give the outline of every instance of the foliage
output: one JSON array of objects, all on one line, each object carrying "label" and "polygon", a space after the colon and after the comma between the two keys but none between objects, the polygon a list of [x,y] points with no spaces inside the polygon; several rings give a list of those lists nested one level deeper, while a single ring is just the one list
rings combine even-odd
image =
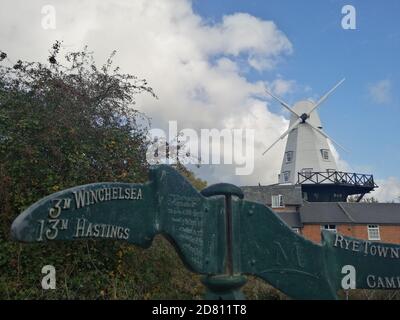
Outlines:
[{"label": "foliage", "polygon": [[196,189],[200,191],[206,187],[207,186],[207,182],[199,178],[195,177],[194,173],[186,168],[182,163],[178,161],[176,165],[174,165],[175,169],[179,171]]},{"label": "foliage", "polygon": [[46,194],[75,185],[105,180],[139,181],[145,179],[147,166],[145,157],[147,126],[140,125],[147,119],[132,108],[135,95],[143,91],[153,93],[144,80],[139,80],[131,75],[119,74],[117,69],[112,70],[112,56],[99,70],[94,63],[92,55],[86,51],[70,53],[65,56],[68,66],[54,63],[49,66],[39,63],[19,62],[13,67],[0,67],[0,149],[1,169],[0,184],[1,212],[9,212],[11,217]]},{"label": "foliage", "polygon": [[400,298],[400,290],[374,290],[360,289],[357,289],[353,290],[348,290],[347,293],[344,289],[339,291],[339,296],[341,299],[352,300],[399,300]]}]

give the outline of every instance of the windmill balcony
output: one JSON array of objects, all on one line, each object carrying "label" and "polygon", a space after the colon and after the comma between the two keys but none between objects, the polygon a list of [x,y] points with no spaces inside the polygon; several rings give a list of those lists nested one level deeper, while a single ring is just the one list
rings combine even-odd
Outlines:
[{"label": "windmill balcony", "polygon": [[311,183],[314,184],[330,183],[344,185],[349,185],[369,187],[374,188],[378,186],[374,183],[373,175],[367,174],[350,173],[337,171],[331,171],[327,172],[299,172],[297,184]]},{"label": "windmill balcony", "polygon": [[374,182],[373,175],[367,174],[350,173],[337,171],[329,171],[325,172],[299,172],[297,184],[301,184],[304,199],[308,201],[315,202],[338,201],[346,202],[349,195],[360,195],[356,201],[360,201],[363,196],[378,187]]}]

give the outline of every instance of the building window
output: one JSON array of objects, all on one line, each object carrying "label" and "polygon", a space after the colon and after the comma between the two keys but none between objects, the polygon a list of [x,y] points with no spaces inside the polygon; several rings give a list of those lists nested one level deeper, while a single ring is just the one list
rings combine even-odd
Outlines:
[{"label": "building window", "polygon": [[378,225],[368,225],[368,240],[382,240],[380,239],[380,235],[379,226]]},{"label": "building window", "polygon": [[295,233],[300,234],[300,229],[296,227],[293,227],[292,229]]},{"label": "building window", "polygon": [[335,233],[337,232],[336,225],[330,224],[325,225],[321,226],[321,229],[330,231]]},{"label": "building window", "polygon": [[272,195],[272,208],[283,208],[284,206],[283,200],[283,196],[281,195]]},{"label": "building window", "polygon": [[285,153],[286,164],[287,163],[291,163],[293,159],[293,151],[289,151]]},{"label": "building window", "polygon": [[286,171],[284,172],[283,173],[283,178],[285,183],[289,182],[290,176],[290,171]]},{"label": "building window", "polygon": [[321,149],[321,153],[323,160],[329,160],[329,150],[325,149]]}]

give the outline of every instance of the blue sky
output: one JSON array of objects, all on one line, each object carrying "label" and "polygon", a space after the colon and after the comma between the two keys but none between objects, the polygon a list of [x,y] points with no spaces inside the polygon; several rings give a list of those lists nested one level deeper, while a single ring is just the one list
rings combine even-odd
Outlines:
[{"label": "blue sky", "polygon": [[[398,16],[400,12],[400,1],[394,0],[333,1],[310,0],[304,1],[280,0],[250,0],[246,1],[234,0],[193,0],[193,10],[211,23],[220,21],[222,16],[240,12],[248,13],[261,19],[274,21],[280,30],[285,33],[293,46],[293,53],[284,58],[274,70],[261,72],[251,69],[245,76],[251,80],[267,80],[279,76],[296,81],[298,89],[284,97],[288,102],[292,103],[299,99],[311,96],[315,98],[327,90],[343,77],[347,80],[324,104],[319,110],[325,131],[348,149],[350,154],[339,150],[341,157],[351,165],[354,170],[374,174],[376,178],[382,179],[392,176],[400,177],[400,131],[399,126],[400,114],[399,97],[400,71],[400,20]],[[345,30],[341,28],[342,6],[350,4],[356,8],[357,30]],[[378,101],[371,96],[370,88],[383,81],[390,86],[384,94],[386,98]],[[273,104],[272,111],[283,112],[277,104]],[[311,87],[312,91],[307,93],[304,88]]]}]

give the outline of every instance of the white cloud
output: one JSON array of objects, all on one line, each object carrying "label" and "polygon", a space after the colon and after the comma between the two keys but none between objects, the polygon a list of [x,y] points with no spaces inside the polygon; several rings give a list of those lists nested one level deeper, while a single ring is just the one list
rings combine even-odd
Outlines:
[{"label": "white cloud", "polygon": [[245,13],[237,13],[229,16],[224,16],[222,23],[211,27],[207,28],[206,46],[204,47],[208,48],[210,53],[219,53],[223,52],[230,55],[237,56],[244,53],[248,54],[248,63],[254,68],[260,71],[272,68],[275,64],[277,59],[284,53],[292,53],[292,45],[286,37],[276,26],[274,22],[261,20],[255,17]]},{"label": "white cloud", "polygon": [[293,92],[296,85],[296,82],[293,80],[285,80],[281,78],[277,78],[279,79],[275,79],[271,84],[272,89],[275,94],[279,96],[281,96],[285,94]]},{"label": "white cloud", "polygon": [[379,187],[365,197],[375,197],[380,202],[393,202],[391,201],[399,202],[400,198],[400,180],[396,177],[388,177],[387,179],[377,180],[376,183]]},{"label": "white cloud", "polygon": [[376,103],[381,104],[385,104],[390,102],[391,100],[391,89],[392,85],[390,80],[382,80],[368,86],[368,89],[369,95],[373,100]]},{"label": "white cloud", "polygon": [[[269,111],[266,105],[264,88],[270,84],[263,82],[251,82],[245,77],[246,71],[252,68],[260,71],[274,68],[279,61],[292,52],[292,44],[272,21],[266,21],[245,13],[239,13],[223,16],[220,22],[211,24],[194,13],[189,0],[148,0],[82,1],[74,0],[55,3],[57,30],[45,30],[41,28],[41,8],[50,2],[39,0],[34,1],[8,0],[2,5],[8,9],[0,11],[0,49],[8,53],[11,59],[45,60],[48,56],[48,50],[55,40],[63,40],[68,50],[80,49],[87,44],[95,53],[96,61],[103,62],[113,49],[117,49],[116,62],[124,72],[132,73],[141,78],[146,78],[159,97],[158,101],[146,95],[138,96],[137,107],[152,118],[153,127],[167,129],[168,120],[178,120],[179,129],[222,128],[230,127],[255,129],[256,139],[255,159],[256,167],[253,176],[238,177],[234,175],[234,168],[227,166],[205,166],[199,172],[211,182],[224,180],[229,182],[246,184],[276,182],[285,143],[280,143],[263,158],[260,153],[287,128],[288,120]],[[271,85],[280,95],[291,90],[292,82],[280,78]]]}]

